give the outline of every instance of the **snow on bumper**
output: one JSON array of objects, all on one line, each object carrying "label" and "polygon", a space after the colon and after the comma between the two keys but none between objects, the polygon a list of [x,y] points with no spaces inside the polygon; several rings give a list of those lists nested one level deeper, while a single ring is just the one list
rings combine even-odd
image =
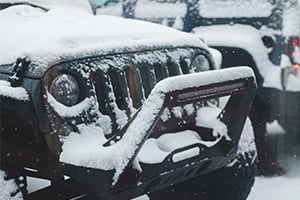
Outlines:
[{"label": "snow on bumper", "polygon": [[2,81],[1,79],[0,84],[0,96],[6,97],[22,101],[29,101],[29,96],[25,88],[21,87],[12,87],[8,81]]},{"label": "snow on bumper", "polygon": [[[206,99],[210,97],[214,98],[216,94],[223,95],[231,95],[235,92],[240,92],[239,87],[249,87],[249,98],[255,90],[254,72],[249,68],[242,67],[233,69],[225,69],[217,71],[192,74],[168,78],[160,82],[155,86],[147,100],[145,101],[141,110],[135,119],[128,127],[124,135],[116,137],[117,140],[106,140],[100,127],[84,126],[78,127],[81,134],[72,133],[64,139],[60,161],[67,164],[105,170],[117,170],[113,181],[117,181],[118,177],[131,159],[136,155],[138,147],[147,139],[149,131],[161,115],[165,105],[164,102],[169,102],[170,99],[174,99],[173,95],[177,95],[177,101],[173,104],[168,105],[174,107],[181,105],[182,106],[196,101],[200,101],[197,97]],[[219,129],[220,136],[226,136],[227,131],[217,123],[218,127],[212,126]],[[237,84],[232,84],[232,81],[238,81],[242,79],[250,83],[243,86]],[[237,139],[240,131],[231,129],[232,139]],[[199,139],[194,142],[203,144],[202,140]],[[222,116],[228,119],[225,111]],[[201,87],[210,85],[210,89]],[[108,142],[112,145],[108,146],[104,145]],[[206,147],[211,145],[204,143]],[[219,83],[220,85],[216,86],[215,83]],[[223,86],[221,84],[229,84]],[[243,109],[245,113],[247,109]],[[195,152],[191,152],[193,156]],[[167,97],[167,94],[172,95]],[[218,94],[218,89],[220,90]],[[248,103],[246,103],[248,108]],[[171,152],[172,150],[167,151]]]}]

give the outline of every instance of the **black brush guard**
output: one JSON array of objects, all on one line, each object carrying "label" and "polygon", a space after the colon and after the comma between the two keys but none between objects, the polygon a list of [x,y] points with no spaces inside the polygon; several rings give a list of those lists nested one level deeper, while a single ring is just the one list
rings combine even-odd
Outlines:
[{"label": "black brush guard", "polygon": [[[25,199],[69,199],[73,198],[80,199],[128,199],[132,198],[166,188],[171,185],[212,172],[225,166],[233,160],[236,156],[238,142],[256,89],[255,77],[249,77],[241,79],[207,85],[194,88],[189,88],[178,91],[174,91],[166,94],[163,107],[148,131],[147,135],[120,176],[117,183],[113,186],[112,182],[115,170],[107,171],[76,166],[68,164],[57,164],[53,161],[55,167],[51,167],[50,173],[53,172],[54,177],[58,174],[64,174],[70,177],[68,180],[60,179],[56,179],[51,186],[25,196]],[[132,168],[133,162],[146,139],[149,137],[158,137],[161,125],[167,127],[169,126],[161,123],[160,117],[163,109],[176,107],[226,96],[231,96],[222,113],[219,117],[222,122],[227,125],[229,136],[233,139],[229,142],[223,138],[218,141],[215,146],[209,147],[199,144],[195,144],[178,149],[169,154],[167,158],[162,163],[156,164],[141,164],[144,172],[140,172]],[[174,162],[174,156],[193,149],[197,149],[201,154],[189,158]],[[187,129],[185,127],[173,127],[174,121],[170,120],[169,122],[173,130],[171,131]],[[118,136],[126,131],[127,125],[124,129],[110,140],[117,140]],[[27,174],[37,177],[44,177],[36,173]],[[5,166],[9,166],[7,162],[1,158],[2,162]],[[128,123],[134,123],[134,118],[133,120]]]}]

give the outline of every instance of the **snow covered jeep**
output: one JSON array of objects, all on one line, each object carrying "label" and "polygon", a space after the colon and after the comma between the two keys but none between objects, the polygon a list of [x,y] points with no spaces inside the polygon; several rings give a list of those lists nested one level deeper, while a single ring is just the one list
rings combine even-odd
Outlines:
[{"label": "snow covered jeep", "polygon": [[[0,93],[1,169],[7,172],[8,178],[14,178],[25,199],[129,199],[146,194],[152,199],[224,199],[237,200],[246,199],[254,180],[254,170],[255,151],[251,126],[248,121],[243,129],[256,87],[254,73],[250,68],[244,67],[217,71],[200,72],[214,68],[214,62],[208,47],[195,36],[158,25],[145,22],[106,16],[95,16],[74,7],[67,10],[60,7],[42,4],[38,6],[17,3],[5,6],[0,12],[1,33],[0,40]],[[27,176],[51,180],[51,186],[32,192],[28,188]]]}]

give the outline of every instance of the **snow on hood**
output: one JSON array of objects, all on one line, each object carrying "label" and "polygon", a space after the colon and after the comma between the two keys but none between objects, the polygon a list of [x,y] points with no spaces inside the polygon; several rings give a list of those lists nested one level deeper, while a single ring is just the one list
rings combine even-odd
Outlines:
[{"label": "snow on hood", "polygon": [[0,25],[1,29],[0,36],[0,45],[1,43],[0,56],[1,64],[9,64],[14,62],[18,57],[26,55],[34,62],[41,64],[56,60],[61,56],[72,56],[81,55],[82,53],[89,54],[97,53],[98,54],[116,51],[116,49],[139,50],[142,48],[168,46],[172,47],[177,46],[190,46],[208,48],[198,38],[190,34],[181,32],[170,28],[155,24],[136,20],[124,19],[112,16],[94,15],[78,9],[66,9],[62,7],[56,7],[46,12],[40,9],[31,7],[27,5],[21,5],[10,7],[0,11]]},{"label": "snow on hood", "polygon": [[[236,47],[244,49],[252,55],[260,73],[264,79],[263,86],[273,88],[282,89],[281,80],[280,82],[281,67],[276,65],[272,64],[268,57],[268,49],[264,45],[261,38],[260,32],[256,29],[247,25],[243,25],[237,24],[235,25],[217,25],[198,27],[193,29],[194,33],[199,35],[208,45],[213,46]],[[293,91],[300,91],[298,84],[293,87]],[[300,82],[300,80],[296,81]]]}]

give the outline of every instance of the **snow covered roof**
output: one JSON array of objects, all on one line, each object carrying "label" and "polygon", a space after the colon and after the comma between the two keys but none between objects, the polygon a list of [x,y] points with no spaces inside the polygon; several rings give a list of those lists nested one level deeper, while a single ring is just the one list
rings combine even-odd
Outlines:
[{"label": "snow covered roof", "polygon": [[199,12],[200,16],[208,18],[230,18],[237,17],[235,18],[246,17],[269,17],[272,13],[272,11],[274,7],[268,0],[201,0],[198,4],[199,8]]},{"label": "snow covered roof", "polygon": [[167,46],[171,47],[180,46],[190,46],[208,48],[198,38],[190,34],[177,31],[173,29],[159,25],[136,20],[124,19],[112,16],[96,15],[96,16],[75,7],[54,7],[47,11],[26,5],[19,5],[10,7],[0,11],[0,25],[1,29],[0,36],[0,42],[1,46],[0,53],[0,64],[9,64],[14,62],[18,57],[26,55],[34,62],[40,64],[52,62],[59,59],[61,55],[68,56],[76,56],[80,55],[84,52],[85,55],[98,54],[104,54],[121,51],[140,50],[144,48],[149,48]]},{"label": "snow covered roof", "polygon": [[187,12],[187,8],[186,3],[182,2],[183,1],[178,1],[170,3],[170,2],[153,1],[145,0],[138,0],[136,4],[135,13],[135,17],[140,18],[152,18],[150,17],[157,18],[170,18],[183,17],[185,16]]}]

